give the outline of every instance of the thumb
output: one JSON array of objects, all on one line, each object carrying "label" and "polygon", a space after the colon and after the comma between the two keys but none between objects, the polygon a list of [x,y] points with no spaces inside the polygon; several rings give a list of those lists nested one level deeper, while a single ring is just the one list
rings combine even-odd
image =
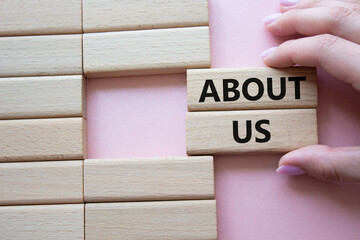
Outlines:
[{"label": "thumb", "polygon": [[309,175],[325,181],[360,181],[360,147],[345,147],[333,148],[321,145],[313,145],[296,150],[286,154],[280,159],[279,166],[277,170],[278,173],[288,175],[298,175],[307,173]]}]

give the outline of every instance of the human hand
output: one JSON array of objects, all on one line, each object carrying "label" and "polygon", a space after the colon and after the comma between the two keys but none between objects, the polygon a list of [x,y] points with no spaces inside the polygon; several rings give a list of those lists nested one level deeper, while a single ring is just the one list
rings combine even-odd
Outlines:
[{"label": "human hand", "polygon": [[[264,19],[267,28],[272,34],[282,36],[296,34],[300,34],[305,37],[299,39],[286,41],[278,47],[271,48],[263,52],[261,56],[265,64],[272,67],[288,67],[298,64],[304,66],[319,66],[333,76],[351,85],[360,92],[360,0],[280,0],[280,8],[282,13],[272,14]],[[360,181],[360,147],[351,147],[331,148],[326,146],[314,145],[295,150],[285,155],[280,159],[278,173],[289,175],[295,175],[306,174],[327,181]]]}]

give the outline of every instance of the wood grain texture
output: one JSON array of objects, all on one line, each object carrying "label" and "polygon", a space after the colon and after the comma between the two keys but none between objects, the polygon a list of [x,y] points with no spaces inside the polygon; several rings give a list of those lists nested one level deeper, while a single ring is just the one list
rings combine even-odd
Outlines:
[{"label": "wood grain texture", "polygon": [[180,28],[132,31],[101,33],[92,33],[84,34],[83,41],[84,72],[87,77],[109,77],[127,75],[135,75],[158,74],[186,72],[187,68],[195,68],[210,67],[209,27],[192,27],[190,28]]},{"label": "wood grain texture", "polygon": [[46,0],[1,0],[0,15],[0,36],[28,35],[49,34],[82,33],[81,12],[81,0],[54,0],[50,1]]},{"label": "wood grain texture", "polygon": [[86,159],[84,165],[84,197],[86,202],[126,201],[165,200],[207,199],[214,199],[214,182],[213,159],[210,155],[203,157],[176,157],[160,158],[138,159]]},{"label": "wood grain texture", "polygon": [[[233,110],[252,109],[266,109],[289,108],[315,108],[317,105],[317,81],[316,68],[302,67],[296,67],[284,69],[278,69],[263,67],[258,67],[254,68],[239,68],[217,69],[191,69],[187,71],[187,98],[189,111]],[[230,79],[235,80],[239,84],[236,89],[239,93],[239,99],[230,101],[230,98],[225,102],[223,84],[227,84],[230,88],[234,88],[234,84],[224,82],[223,79]],[[206,80],[212,80],[220,101],[215,101],[215,97],[207,97],[200,102]],[[243,93],[243,88],[246,89],[251,96],[256,96],[259,92],[259,87],[255,82],[243,84],[250,78],[257,78],[264,87],[264,91],[262,97],[257,100],[248,100]],[[306,77],[306,81],[299,81],[299,87],[300,91],[299,99],[296,99],[295,88],[296,83],[293,81],[289,81],[289,77]],[[270,89],[270,94],[281,97],[281,93],[284,93],[283,98],[275,100],[270,98],[268,92]],[[280,82],[281,77],[286,77],[284,81],[285,85],[284,92],[281,88]],[[235,95],[232,89],[226,96],[233,98]],[[268,78],[272,78],[272,84],[269,90]],[[212,92],[209,87],[205,87],[207,94]]]},{"label": "wood grain texture", "polygon": [[79,203],[83,202],[83,161],[58,161],[40,162],[0,163],[0,205],[12,205],[35,204],[69,203]]},{"label": "wood grain texture", "polygon": [[37,36],[11,37],[0,37],[0,77],[33,76],[61,75],[82,74],[82,51],[81,47],[82,43],[82,34],[74,34],[72,35],[59,35]]},{"label": "wood grain texture", "polygon": [[45,205],[23,206],[4,206],[0,207],[0,225],[1,239],[11,239],[32,240],[47,239],[58,240],[69,239],[84,240],[84,204],[63,204],[61,205]]},{"label": "wood grain texture", "polygon": [[86,117],[85,79],[80,75],[69,75],[67,76],[55,76],[33,77],[24,77],[0,78],[0,119],[34,118],[55,117]]},{"label": "wood grain texture", "polygon": [[[317,144],[317,124],[316,109],[291,109],[287,110],[259,110],[237,111],[201,112],[193,112],[187,113],[186,120],[187,153],[191,155],[204,154],[233,154],[255,152],[261,152],[265,153],[276,152],[285,152],[309,145]],[[245,143],[240,143],[235,140],[233,132],[233,122],[237,120],[238,131],[235,131],[241,139],[246,139],[247,133],[246,121],[251,120],[251,137],[249,141]],[[261,128],[266,129],[271,135],[270,141],[265,142],[257,142],[255,138],[264,139],[264,134],[255,128],[256,124],[260,120],[268,120],[270,124],[262,124]]]},{"label": "wood grain texture", "polygon": [[83,0],[83,22],[84,32],[104,32],[128,30],[134,30],[158,28],[186,27],[199,26],[204,26],[208,25],[208,5],[207,0],[185,0],[181,1],[173,0],[136,0],[138,1],[124,0],[119,1],[115,0],[101,1],[95,0]]},{"label": "wood grain texture", "polygon": [[48,160],[69,160],[86,158],[86,122],[81,118],[56,118],[52,119],[40,119],[18,120],[0,120],[0,162],[25,161]]},{"label": "wood grain texture", "polygon": [[190,201],[171,201],[149,202],[119,203],[90,203],[85,205],[85,229],[86,239],[100,239],[109,240],[113,239],[140,240],[152,239],[163,240],[171,240],[175,239],[182,240],[210,240],[217,239],[216,216],[216,207],[215,200],[194,200]]}]

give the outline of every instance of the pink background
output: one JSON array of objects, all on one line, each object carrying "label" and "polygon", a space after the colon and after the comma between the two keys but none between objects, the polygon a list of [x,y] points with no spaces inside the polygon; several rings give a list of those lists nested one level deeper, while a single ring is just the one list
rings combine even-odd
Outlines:
[{"label": "pink background", "polygon": [[[326,183],[307,176],[287,177],[278,175],[275,171],[280,155],[259,155],[247,156],[215,156],[215,182],[218,216],[218,236],[219,240],[260,239],[315,239],[319,240],[360,239],[360,184]],[[186,74],[128,77],[109,79],[88,79],[88,114],[89,158],[155,157],[159,156],[185,156]],[[264,66],[259,56],[262,51],[280,43],[283,39],[274,38],[265,29],[262,21],[263,17],[278,11],[278,2],[274,0],[231,1],[209,0],[211,41],[212,67],[231,67]],[[333,146],[360,145],[360,95],[350,87],[332,78],[319,68],[319,99],[318,118],[320,143]]]}]

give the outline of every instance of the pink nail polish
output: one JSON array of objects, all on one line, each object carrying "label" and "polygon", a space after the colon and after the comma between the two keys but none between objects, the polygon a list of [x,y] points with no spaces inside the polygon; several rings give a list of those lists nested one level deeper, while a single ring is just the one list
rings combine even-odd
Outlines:
[{"label": "pink nail polish", "polygon": [[273,22],[279,18],[282,14],[280,13],[276,13],[272,14],[268,16],[263,19],[265,25],[267,25]]},{"label": "pink nail polish", "polygon": [[260,56],[261,59],[265,58],[267,56],[273,52],[274,52],[277,47],[274,47],[270,48],[264,51]]},{"label": "pink nail polish", "polygon": [[298,3],[298,0],[279,0],[280,4],[280,5],[284,6],[288,6],[286,7],[291,6],[292,6]]},{"label": "pink nail polish", "polygon": [[299,167],[291,165],[283,165],[279,167],[278,167],[276,171],[277,173],[287,175],[299,175],[306,174],[306,172],[302,169]]}]

